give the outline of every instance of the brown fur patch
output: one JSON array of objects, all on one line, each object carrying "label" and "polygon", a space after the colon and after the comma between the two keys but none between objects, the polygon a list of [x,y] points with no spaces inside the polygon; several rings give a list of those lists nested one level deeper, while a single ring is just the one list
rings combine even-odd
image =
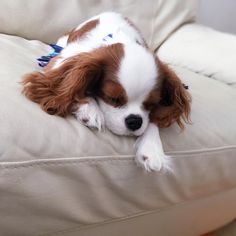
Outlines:
[{"label": "brown fur patch", "polygon": [[103,99],[103,101],[115,107],[120,107],[126,104],[128,99],[125,91],[123,87],[114,79],[111,80],[109,79],[105,80],[104,80],[99,93],[99,97]]},{"label": "brown fur patch", "polygon": [[82,38],[83,37],[89,32],[96,27],[99,23],[99,19],[95,19],[97,20],[93,20],[89,21],[82,26],[81,28],[72,30],[72,31],[67,34],[69,35],[67,43],[70,43],[78,40],[78,38]]},{"label": "brown fur patch", "polygon": [[124,89],[120,84],[117,77],[117,73],[119,68],[120,62],[123,56],[124,56],[124,52],[122,44],[116,44],[118,45],[114,48],[113,49],[113,45],[108,46],[106,50],[104,55],[101,54],[100,56],[103,57],[106,62],[106,71],[103,80],[101,80],[100,87],[98,90],[97,96],[101,98],[107,103],[116,107],[122,106],[126,104],[128,99],[126,93]]},{"label": "brown fur patch", "polygon": [[55,64],[57,60],[61,58],[60,55],[57,56],[51,59],[50,60],[48,63],[43,69],[44,72],[48,72],[49,70],[53,70],[52,69]]},{"label": "brown fur patch", "polygon": [[150,110],[150,121],[156,124],[161,128],[169,126],[176,121],[180,128],[184,128],[184,122],[189,124],[190,120],[190,105],[191,99],[190,95],[183,86],[181,80],[177,76],[168,66],[161,62],[162,61],[157,60],[157,65],[159,73],[158,82],[155,89],[150,93],[148,97],[144,103],[144,107],[148,110]]},{"label": "brown fur patch", "polygon": [[[46,70],[45,73],[37,72],[32,73],[25,76],[23,82],[24,87],[23,92],[30,100],[40,104],[41,108],[48,113],[63,116],[70,114],[75,104],[86,102],[86,97],[93,96],[100,96],[108,103],[108,97],[112,99],[111,95],[116,98],[118,93],[123,94],[123,98],[125,101],[125,93],[118,84],[116,74],[120,61],[124,54],[123,45],[119,43],[108,46],[99,48],[87,53],[82,53],[67,59],[58,68],[50,70]],[[112,90],[109,84],[114,83]]]}]

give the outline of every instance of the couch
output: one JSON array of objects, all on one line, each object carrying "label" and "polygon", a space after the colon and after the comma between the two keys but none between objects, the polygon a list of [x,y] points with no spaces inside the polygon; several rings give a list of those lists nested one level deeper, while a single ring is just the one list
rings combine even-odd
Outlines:
[{"label": "couch", "polygon": [[[116,0],[70,0],[66,1],[48,0],[33,1],[27,0],[1,0],[0,5],[0,164],[0,235],[5,236],[122,236],[196,236],[215,229],[233,220],[236,216],[236,56],[236,36],[218,32],[195,23],[198,0]],[[35,59],[51,51],[48,44],[54,42],[61,35],[89,17],[106,10],[115,10],[130,18],[142,31],[150,48],[156,52],[162,61],[170,65],[184,83],[188,85],[192,98],[192,122],[182,132],[176,124],[160,131],[165,152],[172,157],[172,172],[146,172],[135,165],[134,158],[134,138],[116,136],[108,131],[100,132],[84,127],[72,116],[64,118],[49,115],[42,111],[38,105],[23,97],[21,81],[24,74],[39,69]]]}]

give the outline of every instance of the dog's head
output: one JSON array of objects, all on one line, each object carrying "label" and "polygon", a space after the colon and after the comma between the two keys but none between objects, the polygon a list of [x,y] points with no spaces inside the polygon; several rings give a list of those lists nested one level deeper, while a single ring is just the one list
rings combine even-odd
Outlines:
[{"label": "dog's head", "polygon": [[183,127],[183,122],[188,120],[190,109],[190,96],[184,88],[180,80],[173,71],[170,70],[167,65],[162,63],[146,48],[140,45],[134,43],[125,45],[120,43],[110,45],[98,48],[90,52],[82,53],[67,59],[57,68],[53,69],[46,69],[44,73],[37,72],[27,75],[24,80],[24,92],[27,97],[40,104],[43,110],[50,114],[65,116],[71,113],[75,104],[86,102],[86,97],[94,97],[97,101],[104,115],[106,127],[118,135],[133,135],[138,136],[142,134],[150,121],[155,122],[160,127],[168,127],[174,122],[178,123],[180,127]]}]

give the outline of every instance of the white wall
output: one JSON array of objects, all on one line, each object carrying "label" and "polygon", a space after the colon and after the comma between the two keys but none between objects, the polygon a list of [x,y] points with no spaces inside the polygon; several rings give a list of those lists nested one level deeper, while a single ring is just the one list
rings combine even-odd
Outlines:
[{"label": "white wall", "polygon": [[218,30],[232,33],[236,34],[236,0],[200,0],[200,5],[199,12],[197,20],[200,24],[202,24],[210,26]]}]

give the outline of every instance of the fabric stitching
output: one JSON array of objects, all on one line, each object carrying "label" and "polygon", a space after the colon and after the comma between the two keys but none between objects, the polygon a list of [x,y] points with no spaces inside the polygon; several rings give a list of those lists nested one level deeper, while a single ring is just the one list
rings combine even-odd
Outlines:
[{"label": "fabric stitching", "polygon": [[[97,164],[107,162],[128,162],[132,163],[132,159],[134,158],[134,155],[122,155],[118,157],[110,156],[101,156],[95,157],[97,156],[83,158],[83,157],[68,158],[54,159],[41,159],[25,161],[17,162],[4,162],[0,163],[0,169],[12,169],[25,168],[44,165],[42,166],[60,165],[81,164]],[[226,147],[220,148],[200,151],[201,150],[190,152],[185,152],[187,153],[181,152],[173,154],[176,155],[170,157],[174,159],[183,157],[184,159],[187,155],[188,157],[192,156],[195,156],[201,154],[206,154],[220,152],[227,150],[236,150],[236,146],[230,146]],[[172,155],[172,153],[170,152],[165,152],[169,155]],[[93,158],[91,159],[88,158]]]},{"label": "fabric stitching", "polygon": [[53,161],[49,159],[48,161],[41,161],[39,160],[35,161],[31,161],[28,163],[26,162],[22,164],[21,163],[17,163],[16,165],[9,163],[8,163],[5,165],[0,164],[0,169],[13,169],[24,168],[28,168],[38,166],[54,166],[67,165],[86,164],[97,164],[107,162],[113,162],[122,161],[129,162],[133,161],[129,158],[130,159],[120,159],[116,158],[112,159],[106,159],[98,160],[92,159],[86,160],[82,160],[79,158],[76,160],[68,160],[64,159],[60,160],[53,160]]},{"label": "fabric stitching", "polygon": [[[91,164],[95,165],[96,164],[109,162],[109,163],[113,162],[117,163],[118,162],[133,164],[133,160],[134,156],[130,155],[125,155],[127,156],[115,157],[107,156],[100,158],[102,157],[90,157],[94,159],[88,159],[89,157],[85,159],[81,158],[71,159],[62,158],[64,159],[53,159],[35,160],[13,163],[9,162],[0,164],[0,169],[8,170],[25,168],[29,168],[37,166],[53,166],[66,165],[87,164]],[[203,152],[189,153],[187,153],[189,152],[176,154],[176,156],[172,156],[170,157],[174,159],[179,158],[184,158],[189,157],[187,158],[193,157],[200,154],[205,154],[221,152],[227,150],[236,150],[236,147],[232,146],[232,147],[216,149],[212,150],[207,150]]]}]

